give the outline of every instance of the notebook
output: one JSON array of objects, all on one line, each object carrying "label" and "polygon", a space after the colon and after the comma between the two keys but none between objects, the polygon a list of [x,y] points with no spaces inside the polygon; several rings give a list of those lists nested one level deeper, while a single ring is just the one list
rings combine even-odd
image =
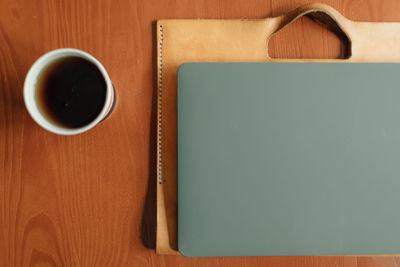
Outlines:
[{"label": "notebook", "polygon": [[183,255],[193,257],[210,256],[391,254],[400,252],[400,74],[400,65],[392,63],[185,63],[179,67],[178,78],[178,248]]}]

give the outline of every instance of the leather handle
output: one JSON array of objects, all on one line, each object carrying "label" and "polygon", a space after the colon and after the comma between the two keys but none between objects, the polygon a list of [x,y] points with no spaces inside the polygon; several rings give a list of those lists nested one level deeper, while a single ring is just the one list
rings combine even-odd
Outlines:
[{"label": "leather handle", "polygon": [[311,4],[307,4],[291,10],[286,13],[276,17],[270,18],[268,22],[271,26],[269,34],[267,37],[267,42],[275,34],[301,17],[306,15],[312,19],[325,25],[330,30],[336,34],[341,38],[346,41],[347,50],[347,60],[352,56],[352,51],[350,31],[351,23],[348,19],[341,15],[338,11],[331,7],[325,4],[317,3],[313,3]]}]

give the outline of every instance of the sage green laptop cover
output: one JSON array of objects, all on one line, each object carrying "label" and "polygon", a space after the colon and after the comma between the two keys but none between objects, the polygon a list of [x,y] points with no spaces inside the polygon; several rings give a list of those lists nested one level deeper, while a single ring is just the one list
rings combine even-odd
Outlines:
[{"label": "sage green laptop cover", "polygon": [[400,64],[320,63],[185,63],[178,70],[178,248],[184,256],[308,255],[367,254],[400,254]]}]

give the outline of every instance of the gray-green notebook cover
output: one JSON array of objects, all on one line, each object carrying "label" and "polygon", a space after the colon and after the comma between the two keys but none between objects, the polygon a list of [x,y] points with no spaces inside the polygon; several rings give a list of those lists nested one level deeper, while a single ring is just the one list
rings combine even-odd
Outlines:
[{"label": "gray-green notebook cover", "polygon": [[380,254],[400,254],[400,64],[318,63],[185,63],[178,70],[178,246],[181,253],[187,256],[297,255]]}]

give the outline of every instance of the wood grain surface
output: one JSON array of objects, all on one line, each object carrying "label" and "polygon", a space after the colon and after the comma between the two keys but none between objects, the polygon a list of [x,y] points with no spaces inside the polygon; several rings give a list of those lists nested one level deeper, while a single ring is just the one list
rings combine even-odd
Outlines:
[{"label": "wood grain surface", "polygon": [[[155,229],[155,46],[154,22],[161,18],[260,18],[276,15],[310,1],[292,0],[220,0],[174,0],[169,1],[151,0],[136,1],[127,0],[0,0],[0,266],[216,266],[396,266],[400,264],[400,258],[392,256],[276,257],[186,258],[182,256],[157,256],[154,251]],[[91,53],[104,64],[117,90],[118,102],[113,114],[106,120],[87,133],[71,137],[59,136],[46,132],[34,123],[24,108],[22,90],[24,78],[31,64],[44,52],[61,47],[75,47]],[[337,37],[315,22],[302,18],[275,36],[270,43],[270,54],[274,57],[299,58],[337,58],[343,55],[343,46]],[[370,21],[400,21],[400,2],[396,0],[333,0],[323,2],[331,5],[350,19]]]}]

